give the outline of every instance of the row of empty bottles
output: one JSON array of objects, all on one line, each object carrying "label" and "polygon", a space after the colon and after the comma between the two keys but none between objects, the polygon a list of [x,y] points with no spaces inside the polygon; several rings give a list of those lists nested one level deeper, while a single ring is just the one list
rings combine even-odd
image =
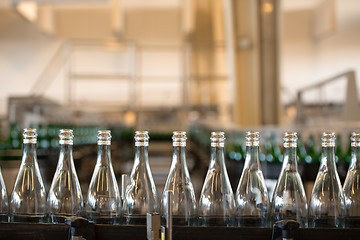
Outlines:
[{"label": "row of empty bottles", "polygon": [[[323,133],[321,162],[310,198],[307,200],[302,181],[297,169],[297,132],[285,133],[283,138],[284,156],[281,171],[270,203],[259,159],[259,144],[260,138],[258,132],[247,132],[246,137],[246,161],[235,194],[232,190],[225,165],[224,152],[225,134],[221,132],[212,132],[210,137],[211,145],[210,162],[199,200],[197,201],[186,162],[186,132],[180,131],[173,132],[173,147],[172,162],[162,196],[158,195],[153,179],[148,158],[149,135],[147,131],[135,131],[135,157],[132,171],[127,181],[122,181],[124,193],[121,197],[111,160],[111,134],[109,130],[99,130],[97,137],[98,151],[97,160],[85,199],[82,194],[73,159],[73,130],[63,129],[59,132],[60,153],[56,171],[47,195],[39,169],[36,152],[37,130],[28,128],[23,130],[23,141],[22,160],[10,199],[8,200],[4,179],[0,176],[1,191],[0,208],[2,221],[19,222],[40,222],[63,223],[66,218],[73,216],[83,216],[96,223],[111,224],[146,225],[146,214],[160,214],[164,222],[168,209],[172,209],[173,225],[200,226],[269,227],[276,221],[287,219],[296,220],[301,227],[360,227],[360,133],[353,133],[351,137],[352,154],[350,167],[343,188],[338,176],[335,161],[335,133]],[[169,191],[172,195],[171,202],[168,202]]]}]

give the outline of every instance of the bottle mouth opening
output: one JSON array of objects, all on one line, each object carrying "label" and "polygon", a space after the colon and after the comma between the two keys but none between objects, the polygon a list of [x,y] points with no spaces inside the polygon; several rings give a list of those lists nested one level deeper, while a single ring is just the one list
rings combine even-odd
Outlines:
[{"label": "bottle mouth opening", "polygon": [[37,139],[38,133],[37,135],[37,130],[33,128],[26,128],[24,129],[23,130],[23,143],[37,143]]},{"label": "bottle mouth opening", "polygon": [[211,143],[211,147],[224,147],[225,135],[225,133],[223,132],[211,132],[211,138],[210,136]]},{"label": "bottle mouth opening", "polygon": [[134,138],[136,142],[141,142],[148,141],[149,139],[148,131],[136,131],[135,134]]},{"label": "bottle mouth opening", "polygon": [[184,131],[174,131],[173,134],[172,138],[173,142],[173,146],[186,146],[186,139],[187,141],[186,132]]},{"label": "bottle mouth opening", "polygon": [[259,132],[250,132],[250,131],[246,133],[246,137],[245,138],[246,142],[246,146],[252,147],[253,146],[259,146],[260,135]]},{"label": "bottle mouth opening", "polygon": [[335,147],[335,145],[336,137],[334,132],[324,132],[321,139],[322,141],[322,147]]},{"label": "bottle mouth opening", "polygon": [[353,132],[351,136],[351,146],[354,147],[359,147],[360,145],[360,133]]},{"label": "bottle mouth opening", "polygon": [[149,138],[148,131],[136,131],[135,134],[134,138],[135,140],[135,146],[148,146],[149,144]]},{"label": "bottle mouth opening", "polygon": [[297,142],[298,138],[297,136],[297,132],[285,132],[283,139],[283,145],[285,148],[292,147],[297,147]]},{"label": "bottle mouth opening", "polygon": [[112,136],[111,135],[111,131],[109,130],[99,130],[97,136],[97,144],[100,145],[109,145],[111,144],[111,140]]},{"label": "bottle mouth opening", "polygon": [[59,139],[60,137],[59,144],[66,144],[73,145],[73,137],[74,139],[73,130],[71,129],[60,129],[59,134]]}]

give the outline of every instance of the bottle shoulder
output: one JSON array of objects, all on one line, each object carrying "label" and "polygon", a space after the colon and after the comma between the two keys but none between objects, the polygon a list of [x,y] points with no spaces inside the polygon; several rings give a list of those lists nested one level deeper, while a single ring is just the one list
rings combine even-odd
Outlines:
[{"label": "bottle shoulder", "polygon": [[344,196],[342,187],[338,176],[333,174],[329,174],[329,172],[319,172],[316,178],[311,195],[309,207],[314,208],[323,206],[326,207],[331,207],[326,203],[331,203],[343,205],[344,203]]},{"label": "bottle shoulder", "polygon": [[259,204],[263,206],[268,206],[269,202],[268,192],[262,172],[260,170],[256,170],[244,169],[237,188],[235,196],[236,202],[238,207],[243,208],[243,207],[248,208],[244,205],[251,205],[255,206]]},{"label": "bottle shoulder", "polygon": [[199,206],[206,206],[211,205],[220,207],[222,203],[228,206],[232,207],[235,203],[233,191],[227,176],[224,176],[223,173],[215,171],[209,171],[205,179],[201,193],[199,201]]},{"label": "bottle shoulder", "polygon": [[296,202],[302,202],[307,203],[307,201],[304,187],[299,173],[297,172],[284,172],[279,178],[277,182],[274,190],[272,200],[273,198],[273,203],[277,204],[279,203],[283,204],[285,203],[290,204],[295,201]]},{"label": "bottle shoulder", "polygon": [[355,195],[360,197],[360,170],[354,169],[349,169],[346,176],[343,187],[344,195],[349,196],[353,196]]}]

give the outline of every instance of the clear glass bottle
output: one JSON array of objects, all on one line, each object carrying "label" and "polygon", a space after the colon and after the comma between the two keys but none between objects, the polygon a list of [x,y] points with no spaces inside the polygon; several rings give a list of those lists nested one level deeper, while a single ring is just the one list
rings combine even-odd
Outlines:
[{"label": "clear glass bottle", "polygon": [[146,225],[146,217],[147,213],[159,213],[159,202],[156,188],[151,171],[148,158],[148,154],[149,136],[147,131],[135,131],[135,155],[134,162],[128,185],[126,189],[125,195],[122,208],[123,208],[123,224],[140,225]]},{"label": "clear glass bottle", "polygon": [[322,136],[322,149],[320,166],[313,188],[310,199],[308,216],[309,220],[309,227],[315,228],[318,227],[330,228],[337,227],[342,228],[344,225],[344,218],[345,208],[344,197],[335,162],[335,142],[336,138],[334,133],[325,132]]},{"label": "clear glass bottle", "polygon": [[246,137],[246,148],[245,163],[242,174],[239,181],[235,197],[236,205],[236,225],[242,227],[268,227],[269,199],[267,189],[259,161],[259,139],[260,137],[258,132],[247,132]]},{"label": "clear glass bottle", "polygon": [[6,188],[5,181],[4,181],[1,169],[0,170],[0,222],[8,222],[9,210],[9,206],[7,190]]},{"label": "clear glass bottle", "polygon": [[87,194],[86,215],[89,220],[102,224],[116,224],[120,223],[121,205],[121,201],[119,189],[112,164],[111,153],[111,130],[99,130],[97,136],[98,151],[97,156],[97,160],[89,186]]},{"label": "clear glass bottle", "polygon": [[172,203],[172,207],[173,225],[181,225],[192,226],[196,225],[197,219],[197,203],[193,186],[191,180],[186,161],[186,132],[180,131],[175,131],[172,138],[173,140],[173,146],[172,161],[170,169],[165,185],[162,196],[161,203],[161,214],[163,223],[165,222],[167,203],[168,201],[166,191],[173,191]]},{"label": "clear glass bottle", "polygon": [[297,152],[297,142],[298,138],[296,132],[287,133],[286,132],[283,139],[284,153],[282,168],[273,194],[271,206],[272,223],[281,220],[294,220],[298,222],[300,227],[304,228],[308,226],[308,206],[304,188],[298,169],[297,163],[298,159]]},{"label": "clear glass bottle", "polygon": [[16,178],[10,201],[10,222],[47,222],[46,203],[46,192],[38,165],[36,149],[37,137],[37,129],[27,128],[23,130],[23,142],[22,159],[18,174]]},{"label": "clear glass bottle", "polygon": [[59,158],[57,166],[48,195],[47,202],[50,219],[51,223],[64,223],[66,218],[70,216],[81,216],[83,213],[83,198],[80,185],[75,168],[73,156],[73,130],[69,129],[61,129],[59,132],[59,141],[60,149]]},{"label": "clear glass bottle", "polygon": [[224,153],[224,146],[225,136],[224,132],[211,132],[211,159],[205,180],[202,189],[200,197],[198,209],[199,221],[199,226],[233,226],[234,222],[235,204],[233,192],[230,183],[225,164]]},{"label": "clear glass bottle", "polygon": [[345,227],[350,228],[360,228],[360,133],[353,132],[351,136],[351,159],[349,168],[346,177],[344,184],[343,189],[345,200]]}]

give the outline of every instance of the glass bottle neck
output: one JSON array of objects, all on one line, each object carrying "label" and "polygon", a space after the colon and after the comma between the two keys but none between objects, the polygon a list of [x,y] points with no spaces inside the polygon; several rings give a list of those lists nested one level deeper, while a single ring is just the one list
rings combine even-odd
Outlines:
[{"label": "glass bottle neck", "polygon": [[244,168],[250,168],[255,169],[259,168],[259,146],[246,146],[246,150],[245,163]]},{"label": "glass bottle neck", "polygon": [[176,162],[183,164],[186,164],[186,147],[184,146],[174,146],[173,148],[172,161],[173,163]]},{"label": "glass bottle neck", "polygon": [[148,146],[136,146],[135,151],[135,160],[139,161],[142,164],[148,164]]},{"label": "glass bottle neck", "polygon": [[36,143],[24,143],[23,146],[22,157],[23,155],[22,162],[22,163],[26,163],[30,164],[34,162],[37,156],[36,155]]},{"label": "glass bottle neck", "polygon": [[284,153],[283,164],[283,169],[285,168],[286,170],[291,171],[297,171],[297,147],[285,147]]},{"label": "glass bottle neck", "polygon": [[324,167],[325,166],[329,169],[331,169],[336,168],[335,161],[335,147],[329,146],[331,147],[322,147],[322,151],[320,167]]},{"label": "glass bottle neck", "polygon": [[71,165],[73,161],[73,145],[69,144],[60,144],[60,154],[59,161],[62,165],[63,167],[67,168],[71,167]]},{"label": "glass bottle neck", "polygon": [[357,147],[352,147],[351,150],[351,160],[349,168],[354,169],[355,169],[355,168],[360,170],[360,146],[355,146]]},{"label": "glass bottle neck", "polygon": [[219,165],[221,167],[225,167],[224,158],[224,147],[218,146],[214,146],[212,147],[211,148],[211,159],[210,166],[208,167],[213,167],[217,165]]},{"label": "glass bottle neck", "polygon": [[111,145],[103,144],[104,145],[100,144],[98,146],[98,153],[97,164],[106,165],[112,164],[111,163]]}]

